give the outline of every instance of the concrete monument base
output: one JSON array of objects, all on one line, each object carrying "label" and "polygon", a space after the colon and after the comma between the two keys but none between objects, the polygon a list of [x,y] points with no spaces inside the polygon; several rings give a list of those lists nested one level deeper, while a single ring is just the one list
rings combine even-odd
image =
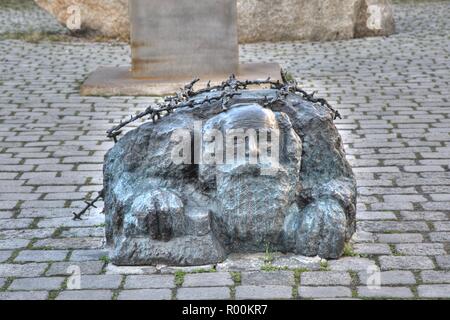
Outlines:
[{"label": "concrete monument base", "polygon": [[[81,87],[81,95],[87,96],[162,96],[174,94],[195,78],[196,76],[189,78],[170,79],[150,78],[134,78],[130,67],[101,67],[89,75],[87,79]],[[266,80],[269,76],[272,81],[281,80],[281,68],[279,64],[275,63],[253,63],[251,64],[241,64],[236,75],[238,80]],[[231,75],[222,75],[206,76],[199,81],[196,86],[201,87],[205,87],[210,80],[212,86],[220,84]]]}]

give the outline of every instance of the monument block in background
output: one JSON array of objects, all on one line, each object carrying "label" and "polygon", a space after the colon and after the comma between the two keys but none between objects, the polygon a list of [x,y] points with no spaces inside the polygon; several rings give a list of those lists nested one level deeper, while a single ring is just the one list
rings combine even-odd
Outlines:
[{"label": "monument block in background", "polygon": [[132,65],[133,76],[137,78],[174,78],[198,76],[221,75],[227,76],[231,73],[237,73],[239,61],[238,52],[237,23],[237,9],[235,0],[138,0],[131,0],[130,5]]},{"label": "monument block in background", "polygon": [[194,78],[200,78],[199,86],[203,86],[210,80],[212,85],[220,83],[234,73],[238,79],[253,80],[264,80],[269,77],[274,80],[281,80],[281,67],[277,64],[239,64],[239,53],[237,27],[237,7],[236,0],[130,0],[132,67],[101,68],[91,74],[81,88],[81,95],[163,95],[172,94]]}]

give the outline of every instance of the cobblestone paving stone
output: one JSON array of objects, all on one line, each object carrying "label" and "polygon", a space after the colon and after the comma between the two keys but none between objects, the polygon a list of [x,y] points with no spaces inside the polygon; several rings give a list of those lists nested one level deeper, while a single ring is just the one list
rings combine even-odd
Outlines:
[{"label": "cobblestone paving stone", "polygon": [[139,290],[125,290],[121,291],[118,297],[118,300],[171,300],[172,296],[171,290],[167,289],[141,289]]},{"label": "cobblestone paving stone", "polygon": [[[278,61],[293,74],[306,89],[330,100],[344,115],[337,125],[344,139],[349,160],[354,167],[358,182],[358,229],[353,252],[347,252],[349,256],[337,261],[316,261],[314,270],[277,270],[275,262],[266,272],[252,268],[232,271],[239,263],[224,264],[218,274],[162,267],[120,268],[109,265],[104,245],[102,208],[91,211],[83,222],[71,221],[71,212],[81,207],[86,193],[92,195],[101,189],[103,155],[113,143],[105,138],[105,131],[120,119],[146,107],[153,97],[81,97],[78,93],[80,84],[89,72],[102,65],[129,65],[129,46],[122,44],[92,43],[28,43],[17,40],[0,40],[0,299],[229,299],[394,298],[450,298],[450,210],[450,72],[450,1],[416,5],[395,5],[398,33],[388,38],[374,38],[322,43],[262,43],[241,46],[241,59],[246,62]],[[40,10],[22,11],[0,8],[0,33],[29,30],[31,25],[42,30],[52,30],[55,24]],[[365,284],[373,284],[379,268],[382,288],[371,291]],[[79,287],[72,276],[83,274]],[[261,267],[254,260],[251,265]]]}]

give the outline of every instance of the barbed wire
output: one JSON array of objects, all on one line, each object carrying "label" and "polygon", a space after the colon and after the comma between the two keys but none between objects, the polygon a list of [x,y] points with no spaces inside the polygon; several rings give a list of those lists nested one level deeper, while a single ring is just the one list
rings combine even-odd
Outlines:
[{"label": "barbed wire", "polygon": [[[122,121],[107,131],[107,137],[113,139],[115,143],[125,127],[141,119],[146,117],[154,123],[160,119],[166,114],[170,114],[177,109],[184,108],[190,108],[212,102],[222,101],[222,111],[226,111],[228,103],[233,97],[241,95],[240,90],[245,90],[252,86],[261,86],[265,85],[277,90],[275,98],[269,100],[266,96],[263,105],[266,108],[278,101],[282,101],[290,93],[300,95],[304,100],[327,107],[333,113],[333,120],[342,119],[340,113],[336,110],[323,98],[314,98],[315,92],[309,94],[304,90],[300,88],[296,80],[288,80],[288,73],[282,70],[282,82],[278,81],[273,81],[269,78],[265,80],[238,80],[235,75],[231,75],[227,80],[216,86],[211,86],[209,81],[205,88],[195,91],[194,86],[201,80],[197,78],[193,80],[182,88],[175,95],[166,97],[163,102],[152,104],[143,111],[135,115],[131,115],[128,120]],[[85,201],[86,205],[79,213],[73,212],[73,220],[82,220],[82,216],[91,208],[98,208],[94,205],[99,201],[104,198],[104,189],[97,194],[99,195],[91,201]],[[203,94],[222,92],[218,95],[204,98],[199,101],[192,98]]]},{"label": "barbed wire", "polygon": [[84,201],[86,205],[82,210],[77,213],[75,212],[72,213],[74,217],[73,216],[73,220],[82,220],[82,216],[91,208],[97,208],[95,204],[99,201],[104,198],[104,190],[101,190],[98,194],[96,198],[95,198],[91,201]]}]

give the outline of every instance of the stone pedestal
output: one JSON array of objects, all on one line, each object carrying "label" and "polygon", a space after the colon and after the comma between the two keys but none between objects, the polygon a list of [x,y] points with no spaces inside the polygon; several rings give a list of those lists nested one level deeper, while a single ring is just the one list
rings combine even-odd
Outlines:
[{"label": "stone pedestal", "polygon": [[132,68],[101,68],[91,74],[80,90],[82,95],[164,95],[174,93],[194,78],[199,78],[204,81],[197,84],[201,86],[210,80],[213,84],[222,82],[232,74],[236,74],[238,78],[253,80],[262,80],[270,77],[274,80],[280,79],[280,68],[278,64],[267,64],[239,65],[239,55],[237,25],[237,9],[236,0],[130,0]]}]

